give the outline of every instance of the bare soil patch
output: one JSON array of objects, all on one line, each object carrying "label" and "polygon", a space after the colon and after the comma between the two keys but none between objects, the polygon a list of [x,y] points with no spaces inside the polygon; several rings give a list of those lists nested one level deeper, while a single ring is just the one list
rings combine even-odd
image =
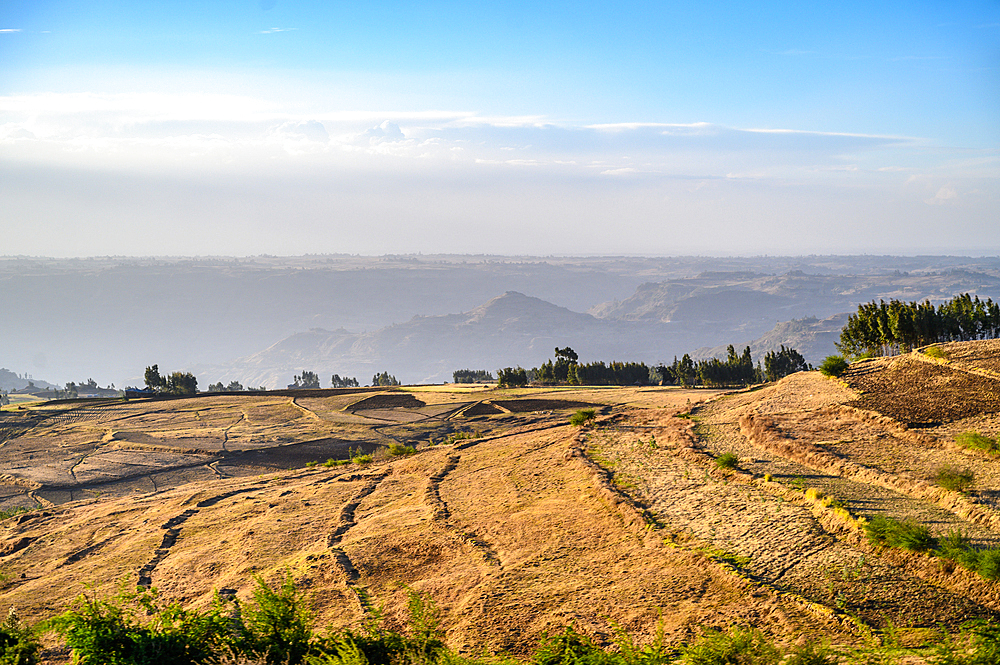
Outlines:
[{"label": "bare soil patch", "polygon": [[[1000,380],[972,373],[944,364],[928,362],[910,354],[889,359],[882,359],[854,366],[842,377],[852,388],[862,393],[851,405],[878,412],[913,427],[931,427],[942,423],[980,415],[1000,413]],[[980,342],[964,343],[978,348]]]}]

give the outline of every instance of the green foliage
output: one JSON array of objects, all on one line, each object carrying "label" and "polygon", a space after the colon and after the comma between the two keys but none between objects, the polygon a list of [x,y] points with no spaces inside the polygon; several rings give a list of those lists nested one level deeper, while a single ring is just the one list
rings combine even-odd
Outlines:
[{"label": "green foliage", "polygon": [[167,386],[166,391],[171,394],[178,395],[195,395],[197,392],[197,379],[191,372],[172,372],[167,380]]},{"label": "green foliage", "polygon": [[693,644],[682,649],[681,662],[687,665],[776,665],[780,657],[779,652],[761,631],[751,628],[731,627],[728,632],[716,631],[706,632]]},{"label": "green foliage", "polygon": [[[140,588],[134,591],[122,591],[105,601],[94,596],[81,595],[70,609],[48,621],[48,627],[60,633],[73,652],[74,662],[84,665],[143,665],[169,662],[179,664],[205,662],[229,638],[232,627],[230,619],[223,614],[221,600],[206,613],[184,610],[178,604],[160,608],[157,603],[155,591]],[[141,613],[153,617],[145,624],[140,624],[136,616]]]},{"label": "green foliage", "polygon": [[935,477],[935,481],[941,487],[953,491],[964,493],[971,487],[974,481],[974,473],[968,469],[958,469],[950,466],[946,466],[939,469]]},{"label": "green foliage", "polygon": [[[769,351],[764,357],[764,378],[769,382],[773,382],[791,374],[801,371],[807,371],[810,367],[801,354],[794,349],[781,346],[779,351]],[[746,355],[749,359],[749,347]]]},{"label": "green foliage", "polygon": [[487,370],[477,370],[463,369],[453,371],[453,382],[457,384],[464,383],[472,384],[473,383],[491,383],[495,380],[492,374]]},{"label": "green foliage", "polygon": [[513,388],[526,386],[528,383],[527,371],[519,366],[516,368],[509,367],[498,370],[497,375],[498,387],[503,388]]},{"label": "green foliage", "polygon": [[208,392],[241,392],[244,390],[244,386],[237,380],[233,380],[228,385],[224,385],[221,381],[208,386]]},{"label": "green foliage", "polygon": [[[167,384],[166,379],[159,373],[157,364],[145,367],[144,378],[145,385],[147,389],[159,392],[165,389]],[[76,393],[76,387],[74,384],[72,392]],[[69,384],[67,384],[67,390],[69,390]]]},{"label": "green foliage", "polygon": [[881,516],[877,516],[865,524],[866,535],[872,543],[886,547],[894,547],[916,552],[926,552],[934,550],[938,545],[937,539],[932,535],[927,527],[914,521],[900,521]]},{"label": "green foliage", "polygon": [[737,455],[731,452],[726,452],[716,458],[715,463],[718,468],[725,469],[736,469],[739,463],[739,459]]},{"label": "green foliage", "polygon": [[337,460],[338,459],[329,458],[323,464],[323,466],[328,468],[346,465],[351,463],[353,461],[351,459]]},{"label": "green foliage", "polygon": [[823,375],[833,377],[839,377],[849,368],[849,364],[841,355],[830,355],[819,365],[819,370]]},{"label": "green foliage", "polygon": [[197,379],[191,372],[173,372],[167,378],[159,373],[158,365],[153,365],[145,368],[144,379],[147,389],[157,392],[164,392],[177,395],[193,395],[197,393]]},{"label": "green foliage", "polygon": [[451,445],[461,440],[468,440],[477,439],[482,437],[482,432],[478,430],[474,431],[468,431],[454,432],[443,439],[441,443],[444,445]]},{"label": "green foliage", "polygon": [[37,509],[35,508],[14,507],[7,509],[0,509],[0,521],[29,512]]},{"label": "green foliage", "polygon": [[0,625],[0,665],[34,665],[37,661],[37,654],[39,647],[33,632],[22,623],[14,609],[10,608],[8,615]]},{"label": "green foliage", "polygon": [[964,624],[961,634],[955,638],[946,636],[935,648],[935,653],[929,661],[932,665],[995,665],[1000,662],[1000,626],[994,622],[978,620]]},{"label": "green foliage", "polygon": [[320,380],[318,375],[311,371],[303,370],[302,375],[295,375],[293,384],[291,387],[294,389],[320,389]]},{"label": "green foliage", "polygon": [[570,422],[573,426],[580,427],[593,421],[596,416],[596,411],[592,408],[587,409],[582,409],[575,412],[570,418]]},{"label": "green foliage", "polygon": [[960,434],[956,436],[956,441],[961,447],[966,448],[980,450],[993,455],[1000,453],[1000,443],[998,439],[985,436],[976,432],[969,431]]},{"label": "green foliage", "polygon": [[332,388],[342,388],[361,387],[357,379],[352,377],[341,377],[337,374],[333,374],[331,378],[331,384]]},{"label": "green foliage", "polygon": [[944,360],[948,358],[947,352],[939,346],[935,345],[925,348],[923,351],[924,355],[934,358]]},{"label": "green foliage", "polygon": [[402,384],[392,375],[385,371],[381,372],[383,373],[373,375],[371,386],[398,386]]},{"label": "green foliage", "polygon": [[442,639],[437,608],[430,599],[410,590],[408,603],[409,617],[406,634],[383,629],[380,612],[359,632],[348,630],[317,641],[314,646],[312,654],[305,660],[310,665],[448,665],[464,662],[448,650]]},{"label": "green foliage", "polygon": [[608,363],[599,361],[590,363],[570,365],[566,381],[572,385],[616,385],[620,386],[635,385],[648,385],[651,381],[651,369],[642,362],[632,362],[612,361]]},{"label": "green foliage", "polygon": [[982,301],[966,292],[935,308],[929,301],[920,303],[895,300],[874,302],[860,305],[856,314],[851,315],[842,331],[836,346],[845,355],[856,358],[865,355],[890,355],[914,348],[943,342],[993,339],[1000,336],[1000,306],[989,299]]},{"label": "green foliage", "polygon": [[839,661],[838,657],[832,652],[828,643],[810,640],[793,647],[787,659],[783,661],[783,665],[837,665]]},{"label": "green foliage", "polygon": [[243,625],[243,637],[251,652],[263,657],[269,665],[300,664],[308,651],[312,635],[311,628],[312,616],[306,605],[302,592],[297,590],[290,572],[286,572],[284,579],[276,590],[269,587],[260,576],[255,576],[256,586],[253,592],[254,605],[241,605],[241,618]]},{"label": "green foliage", "polygon": [[535,665],[610,665],[622,661],[616,655],[606,652],[594,644],[590,638],[567,626],[558,634],[544,636],[532,659]]},{"label": "green foliage", "polygon": [[396,442],[391,442],[388,446],[388,451],[390,455],[397,456],[408,456],[414,454],[416,452],[414,447]]}]

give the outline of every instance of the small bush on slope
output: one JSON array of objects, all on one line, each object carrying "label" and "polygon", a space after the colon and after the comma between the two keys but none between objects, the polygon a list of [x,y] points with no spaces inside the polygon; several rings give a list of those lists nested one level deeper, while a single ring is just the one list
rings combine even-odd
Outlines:
[{"label": "small bush on slope", "polygon": [[577,411],[571,416],[570,421],[571,424],[578,427],[582,426],[594,420],[596,414],[595,409],[582,409]]},{"label": "small bush on slope", "polygon": [[818,369],[824,376],[839,377],[849,368],[849,363],[841,356],[835,355],[830,355],[820,365]]}]

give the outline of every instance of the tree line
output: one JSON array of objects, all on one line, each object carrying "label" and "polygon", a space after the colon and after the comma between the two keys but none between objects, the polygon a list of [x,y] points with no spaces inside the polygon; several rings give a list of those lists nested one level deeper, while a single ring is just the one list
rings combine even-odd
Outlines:
[{"label": "tree line", "polygon": [[914,348],[942,342],[993,339],[1000,337],[1000,306],[989,298],[983,300],[965,293],[935,307],[929,300],[922,302],[905,302],[893,299],[887,303],[883,300],[859,305],[857,312],[849,317],[836,345],[839,351],[849,357],[882,356],[908,352]]},{"label": "tree line", "polygon": [[780,350],[766,352],[762,366],[759,361],[755,364],[748,346],[741,355],[737,353],[733,345],[728,345],[726,359],[714,358],[696,361],[686,354],[669,365],[648,366],[643,362],[600,361],[589,363],[579,363],[577,354],[569,347],[555,349],[554,358],[531,370],[515,367],[500,369],[497,374],[499,387],[520,387],[530,383],[582,385],[669,385],[717,387],[743,387],[759,383],[776,381],[793,373],[813,369],[796,349],[781,346]]},{"label": "tree line", "polygon": [[453,371],[453,383],[490,383],[495,380],[491,372],[487,370],[477,370],[463,369]]},{"label": "tree line", "polygon": [[797,350],[781,345],[779,351],[769,351],[765,354],[763,367],[760,362],[754,363],[749,346],[745,348],[742,354],[737,354],[734,345],[728,345],[726,359],[713,358],[695,361],[687,353],[679,360],[675,357],[672,365],[662,365],[656,368],[662,379],[662,383],[669,385],[717,387],[744,387],[758,383],[776,381],[795,372],[808,370],[812,368]]}]

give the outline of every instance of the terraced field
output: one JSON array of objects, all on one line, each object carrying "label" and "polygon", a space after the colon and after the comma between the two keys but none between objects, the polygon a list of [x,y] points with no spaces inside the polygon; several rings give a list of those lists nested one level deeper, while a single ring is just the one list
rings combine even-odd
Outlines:
[{"label": "terraced field", "polygon": [[[1000,548],[1000,515],[996,507],[1000,462],[983,452],[964,450],[954,443],[954,433],[972,428],[994,437],[1000,424],[988,398],[947,414],[932,405],[963,401],[964,377],[993,356],[994,349],[950,349],[955,366],[910,355],[855,367],[842,383],[812,372],[793,375],[776,384],[738,393],[670,388],[560,388],[473,392],[432,387],[390,391],[201,397],[181,400],[44,407],[7,414],[0,456],[7,504],[43,506],[0,523],[0,599],[32,620],[60,610],[89,583],[104,594],[120,583],[157,587],[167,599],[203,608],[217,591],[246,598],[256,573],[271,581],[289,572],[308,591],[320,625],[353,626],[380,604],[392,623],[403,617],[407,587],[428,594],[440,608],[448,642],[460,651],[527,654],[546,631],[569,623],[607,643],[618,626],[646,641],[660,628],[671,643],[681,643],[708,626],[753,625],[787,644],[813,635],[850,647],[890,634],[895,644],[923,645],[972,618],[1000,618],[1000,584],[930,554],[874,547],[863,534],[864,522],[882,516],[920,523],[939,536],[960,529],[980,548]],[[934,478],[943,467],[969,469],[975,481],[965,494],[940,488]],[[940,424],[925,428],[891,417],[900,386],[915,413],[931,413]],[[572,427],[568,416],[585,405],[598,411],[592,426]],[[349,450],[373,453],[372,463],[323,464],[328,458],[347,460]],[[415,455],[395,457],[387,453],[392,442],[415,447]],[[51,643],[47,662],[65,662],[69,655]],[[720,468],[715,461],[726,452],[738,457],[733,469]],[[922,385],[927,365],[948,379]]]}]

